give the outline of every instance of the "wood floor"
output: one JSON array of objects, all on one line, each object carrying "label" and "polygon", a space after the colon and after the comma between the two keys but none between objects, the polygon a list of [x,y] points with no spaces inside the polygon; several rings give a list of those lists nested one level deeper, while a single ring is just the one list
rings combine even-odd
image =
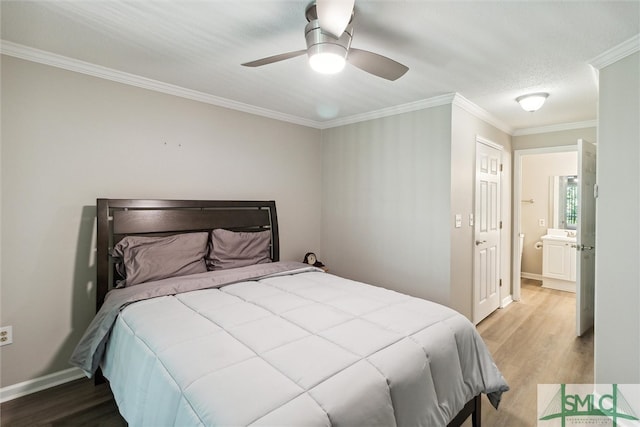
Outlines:
[{"label": "wood floor", "polygon": [[486,427],[536,427],[537,397],[537,384],[586,383],[593,383],[593,328],[581,337],[576,337],[575,302],[575,294],[542,288],[540,281],[523,279],[521,289],[521,301],[509,305],[504,309],[499,309],[479,324],[478,329],[510,387],[510,391],[504,393],[502,401],[497,411],[491,406],[486,398],[482,398],[482,425]]},{"label": "wood floor", "polygon": [[3,403],[0,407],[0,423],[1,427],[53,426],[57,427],[70,426],[87,426],[116,427],[127,426],[126,422],[120,415],[115,404],[111,392],[106,383],[94,387],[93,381],[86,379],[81,379]]},{"label": "wood floor", "polygon": [[[483,396],[482,421],[483,427],[532,427],[536,425],[536,406],[537,384],[548,383],[593,383],[593,331],[580,338],[575,338],[575,294],[540,288],[540,282],[525,279],[522,283],[522,300],[495,312],[478,325],[478,329],[487,344],[497,364],[512,389],[503,396],[498,412],[491,407],[487,399]],[[0,425],[5,426],[89,426],[115,427],[126,426],[126,422],[120,417],[107,384],[95,387],[90,380],[79,380],[4,403],[0,407]],[[465,425],[472,426],[469,419]]]}]

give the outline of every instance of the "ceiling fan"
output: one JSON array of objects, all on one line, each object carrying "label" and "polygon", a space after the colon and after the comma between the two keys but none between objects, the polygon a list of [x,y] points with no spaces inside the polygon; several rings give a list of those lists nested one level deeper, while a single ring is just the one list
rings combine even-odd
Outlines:
[{"label": "ceiling fan", "polygon": [[311,67],[315,70],[324,73],[332,74],[340,71],[347,62],[369,73],[391,81],[398,79],[408,71],[408,67],[389,58],[372,52],[351,47],[353,32],[354,0],[316,0],[307,6],[305,13],[308,23],[305,28],[306,49],[279,54],[241,64],[248,67],[257,67],[308,54]]}]

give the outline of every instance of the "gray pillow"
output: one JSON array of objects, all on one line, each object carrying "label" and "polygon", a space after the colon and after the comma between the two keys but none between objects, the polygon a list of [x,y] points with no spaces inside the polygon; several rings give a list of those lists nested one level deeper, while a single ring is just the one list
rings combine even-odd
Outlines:
[{"label": "gray pillow", "polygon": [[217,270],[241,267],[245,266],[271,262],[271,254],[270,250],[271,236],[271,232],[268,230],[257,232],[235,232],[223,229],[213,229],[211,242],[207,259],[207,265],[210,270]]},{"label": "gray pillow", "polygon": [[178,234],[165,237],[155,237],[127,236],[115,245],[112,255],[121,259],[121,264],[116,266],[124,279],[117,282],[118,287],[132,286],[140,283],[172,277],[207,272],[205,257],[207,250],[208,232]]}]

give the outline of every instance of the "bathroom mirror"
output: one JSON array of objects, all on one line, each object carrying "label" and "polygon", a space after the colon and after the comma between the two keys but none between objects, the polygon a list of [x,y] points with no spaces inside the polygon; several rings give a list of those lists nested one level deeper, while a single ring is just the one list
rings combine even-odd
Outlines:
[{"label": "bathroom mirror", "polygon": [[551,228],[575,230],[577,226],[578,198],[578,177],[575,174],[566,176],[550,176],[549,204],[550,210]]}]

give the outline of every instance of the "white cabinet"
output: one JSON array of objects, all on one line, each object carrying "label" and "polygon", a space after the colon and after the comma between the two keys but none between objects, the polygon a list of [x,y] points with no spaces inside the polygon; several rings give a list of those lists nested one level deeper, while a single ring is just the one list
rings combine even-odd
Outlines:
[{"label": "white cabinet", "polygon": [[543,287],[575,292],[576,268],[576,258],[575,239],[561,238],[554,236],[543,236]]}]

